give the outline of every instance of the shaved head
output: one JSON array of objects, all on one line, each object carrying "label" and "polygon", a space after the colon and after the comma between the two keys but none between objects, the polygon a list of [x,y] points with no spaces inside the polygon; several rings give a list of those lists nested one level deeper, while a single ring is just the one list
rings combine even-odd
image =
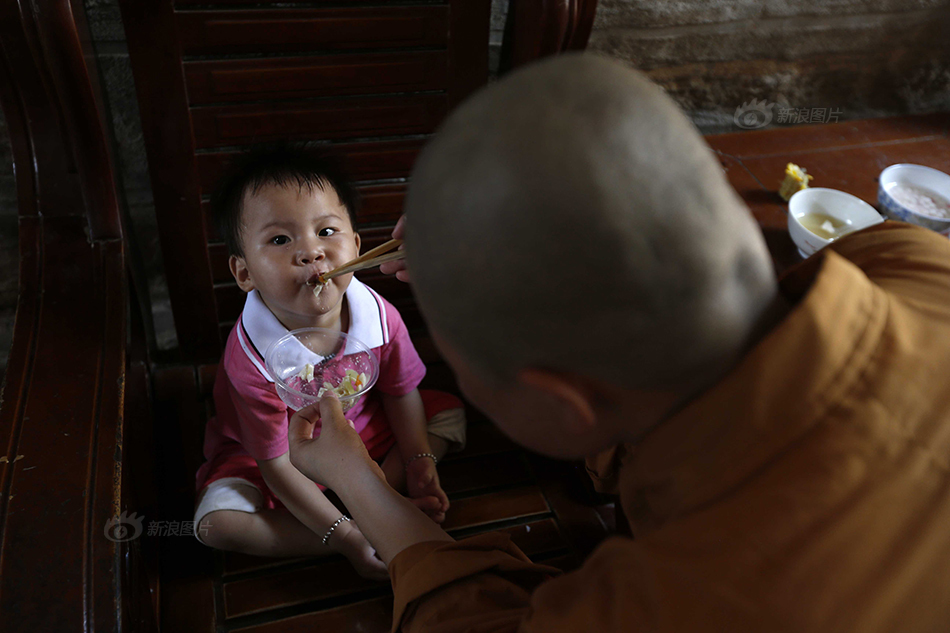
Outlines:
[{"label": "shaved head", "polygon": [[776,281],[764,241],[748,210],[725,179],[721,165],[689,121],[661,89],[625,66],[592,55],[576,54],[553,58],[514,72],[470,98],[449,117],[417,162],[407,203],[407,238],[409,263],[419,304],[433,329],[482,374],[503,380],[528,367],[580,374],[626,387],[648,388],[703,383],[721,374],[744,350],[758,321],[776,294]]}]

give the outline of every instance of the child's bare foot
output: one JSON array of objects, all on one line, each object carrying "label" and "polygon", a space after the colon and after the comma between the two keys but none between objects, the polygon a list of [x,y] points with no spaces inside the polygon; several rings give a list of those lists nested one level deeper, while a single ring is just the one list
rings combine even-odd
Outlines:
[{"label": "child's bare foot", "polygon": [[[434,462],[426,457],[411,462],[406,469],[406,480],[408,495],[413,501],[421,509],[438,523],[443,521],[450,504],[446,494],[441,487],[437,470]],[[426,507],[432,508],[428,510],[419,503],[425,499],[435,499],[437,506],[430,501],[426,501]]]}]

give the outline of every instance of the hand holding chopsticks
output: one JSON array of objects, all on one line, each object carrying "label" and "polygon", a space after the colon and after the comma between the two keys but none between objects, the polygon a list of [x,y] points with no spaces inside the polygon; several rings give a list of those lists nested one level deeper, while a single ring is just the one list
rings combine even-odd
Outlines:
[{"label": "hand holding chopsticks", "polygon": [[405,250],[392,251],[402,245],[403,239],[393,239],[338,267],[320,276],[317,281],[325,284],[331,279],[337,276],[377,266],[383,263],[405,258]]}]

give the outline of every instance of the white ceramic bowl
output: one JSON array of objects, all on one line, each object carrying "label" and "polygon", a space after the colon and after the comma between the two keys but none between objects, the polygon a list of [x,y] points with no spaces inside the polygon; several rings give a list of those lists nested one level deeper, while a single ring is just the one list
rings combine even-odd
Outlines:
[{"label": "white ceramic bowl", "polygon": [[889,218],[914,224],[950,236],[950,218],[940,218],[916,212],[897,201],[892,195],[894,188],[902,185],[921,189],[923,194],[934,193],[946,200],[950,200],[950,175],[932,168],[913,164],[895,164],[883,170],[879,177],[878,201],[883,213]]},{"label": "white ceramic bowl", "polygon": [[822,237],[802,226],[802,218],[810,213],[822,213],[846,224],[848,228],[837,237],[883,222],[883,218],[873,207],[857,197],[839,190],[824,188],[808,188],[795,193],[789,201],[788,226],[790,236],[803,257],[809,257],[835,240]]},{"label": "white ceramic bowl", "polygon": [[[277,392],[282,401],[291,409],[299,410],[318,401],[319,392],[326,382],[336,389],[343,381],[348,369],[366,375],[367,380],[355,394],[339,396],[344,411],[352,407],[377,381],[379,374],[379,366],[377,358],[365,344],[344,332],[318,328],[302,328],[290,332],[272,343],[265,353],[266,369],[274,380]],[[313,365],[313,379],[307,379],[298,375],[308,364]]]}]

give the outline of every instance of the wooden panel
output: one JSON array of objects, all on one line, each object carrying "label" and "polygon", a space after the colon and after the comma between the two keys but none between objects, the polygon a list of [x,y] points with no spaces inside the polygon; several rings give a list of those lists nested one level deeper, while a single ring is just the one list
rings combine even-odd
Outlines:
[{"label": "wooden panel", "polygon": [[451,12],[450,28],[452,33],[450,51],[450,74],[451,80],[449,91],[451,107],[455,107],[474,91],[486,83],[488,79],[488,39],[485,35],[489,30],[491,3],[484,0],[451,0],[450,8]]},{"label": "wooden panel", "polygon": [[464,527],[470,527],[498,521],[512,519],[549,512],[549,507],[539,489],[535,487],[524,487],[471,498],[452,501],[443,526],[447,530]]},{"label": "wooden panel", "polygon": [[358,222],[363,223],[396,222],[402,214],[404,201],[408,186],[403,184],[395,184],[393,185],[380,185],[363,187],[359,188],[361,199],[361,208],[358,215]]},{"label": "wooden panel", "polygon": [[190,103],[195,104],[335,96],[345,95],[436,90],[445,89],[448,61],[445,51],[419,51],[404,53],[363,54],[305,57],[226,60],[185,62],[184,69]]},{"label": "wooden panel", "polygon": [[163,498],[178,505],[164,508],[173,516],[180,517],[192,516],[195,493],[195,473],[204,461],[203,452],[203,442],[205,419],[195,368],[191,366],[171,366],[157,369],[154,374],[154,396],[156,425],[162,430],[158,437],[160,457],[158,463],[162,469],[159,475]]},{"label": "wooden panel", "polygon": [[[323,559],[313,559],[313,564],[303,567],[296,565],[281,569],[279,559],[258,559],[272,564],[268,574],[225,582],[223,591],[226,617],[230,619],[271,610],[286,608],[305,603],[335,599],[345,602],[348,596],[376,588],[388,588],[389,582],[376,582],[360,577],[347,560],[338,555]],[[513,541],[529,557],[563,550],[569,547],[553,519],[544,519],[523,525],[513,526],[500,531],[511,536]],[[255,566],[253,557],[234,557],[238,560],[228,566],[229,570],[239,569],[245,572],[268,567]]]},{"label": "wooden panel", "polygon": [[296,569],[274,576],[269,576],[227,583],[224,588],[225,615],[228,619],[270,609],[281,608],[316,600],[339,597],[375,587],[386,587],[389,583],[368,580],[359,576],[346,558],[334,556],[315,567]]},{"label": "wooden panel", "polygon": [[444,6],[406,6],[388,8],[382,7],[311,9],[211,11],[176,12],[176,25],[183,55],[235,53],[278,52],[372,48],[445,47],[448,39],[448,8]]},{"label": "wooden panel", "polygon": [[[540,555],[559,550],[569,546],[553,519],[549,518],[496,530],[510,536],[515,544],[528,556]],[[223,571],[225,578],[239,574],[243,575],[251,572],[282,573],[281,567],[297,567],[307,559],[268,558],[229,552],[223,554],[224,558]],[[313,559],[315,565],[331,560]],[[320,598],[318,594],[312,598]],[[455,533],[464,528],[458,528]]]},{"label": "wooden panel", "polygon": [[240,633],[304,633],[346,631],[357,631],[371,633],[384,633],[389,632],[392,620],[393,599],[391,595],[345,606],[255,625],[240,629]]},{"label": "wooden panel", "polygon": [[[361,203],[357,218],[358,224],[381,223],[386,223],[390,226],[396,222],[402,214],[404,200],[407,190],[407,184],[387,184],[358,187],[357,189],[361,199]],[[212,219],[210,203],[206,201],[201,203],[201,210],[209,241],[221,241],[221,237],[217,232]]]},{"label": "wooden panel", "polygon": [[[342,168],[351,181],[358,181],[408,177],[410,173],[416,157],[426,141],[425,137],[412,139],[361,143],[328,143],[320,146],[330,155],[339,156]],[[228,163],[238,152],[234,151],[200,152],[195,158],[203,194],[210,196],[224,172]]]},{"label": "wooden panel", "polygon": [[[114,604],[119,599],[114,584],[119,543],[102,538],[108,521],[119,517],[120,496],[117,458],[121,453],[121,392],[114,386],[124,382],[126,295],[122,241],[87,243],[87,225],[81,217],[60,217],[39,223],[28,217],[21,220],[20,246],[23,253],[18,314],[32,319],[17,318],[9,375],[0,412],[0,452],[6,458],[0,469],[0,530],[2,550],[0,577],[0,619],[11,631],[76,629],[84,622],[109,630],[116,628]],[[63,357],[70,358],[70,380],[62,380]],[[57,586],[56,600],[49,601],[49,586]]]},{"label": "wooden panel", "polygon": [[293,138],[345,138],[383,136],[402,134],[422,134],[432,132],[447,112],[447,98],[443,95],[413,95],[394,97],[333,99],[326,101],[304,101],[289,103],[194,108],[191,112],[196,147],[205,148]]}]

